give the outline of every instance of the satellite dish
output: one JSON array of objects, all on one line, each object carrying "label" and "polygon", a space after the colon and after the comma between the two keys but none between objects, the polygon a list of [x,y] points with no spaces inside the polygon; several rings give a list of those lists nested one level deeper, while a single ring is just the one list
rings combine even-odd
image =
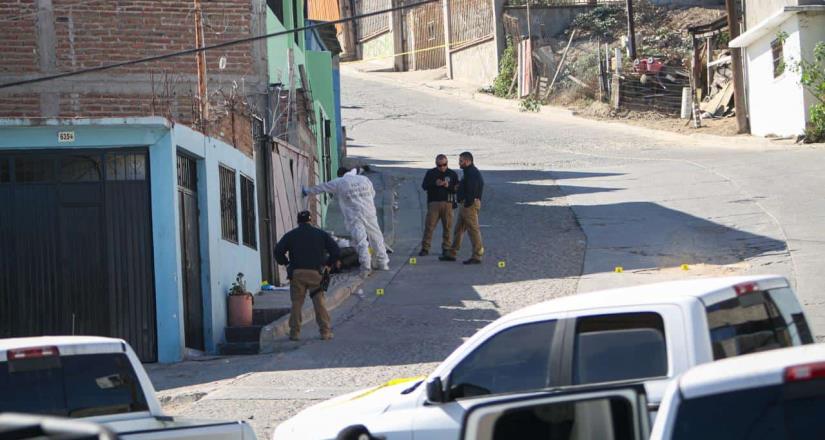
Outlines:
[{"label": "satellite dish", "polygon": [[221,56],[219,60],[219,68],[220,70],[224,70],[226,68],[227,60],[225,56]]}]

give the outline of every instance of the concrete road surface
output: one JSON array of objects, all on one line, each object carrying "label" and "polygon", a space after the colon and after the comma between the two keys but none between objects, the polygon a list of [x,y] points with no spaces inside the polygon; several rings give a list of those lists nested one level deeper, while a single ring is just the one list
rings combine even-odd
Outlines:
[{"label": "concrete road surface", "polygon": [[[527,114],[410,85],[391,79],[345,71],[343,104],[350,156],[379,167],[398,193],[397,239],[390,272],[377,273],[363,285],[363,295],[352,297],[333,314],[336,338],[328,343],[316,339],[317,329],[307,324],[300,343],[283,342],[277,354],[212,360],[151,367],[150,375],[173,413],[196,417],[248,419],[261,438],[268,438],[276,425],[301,409],[330,397],[395,378],[425,375],[466,338],[497,317],[521,307],[558,296],[616,286],[697,276],[775,272],[790,277],[801,295],[817,336],[825,333],[822,287],[825,275],[817,266],[825,253],[825,244],[819,225],[825,206],[818,196],[825,180],[820,170],[825,154],[821,148],[777,144],[750,138],[687,137],[638,128],[583,120],[558,111]],[[456,169],[459,152],[472,151],[487,183],[480,217],[487,255],[482,266],[438,262],[435,256],[419,258],[414,266],[407,259],[418,251],[425,198],[418,185],[438,153],[447,154]],[[467,239],[459,258],[470,256]],[[436,233],[433,249],[437,249],[441,233]]]}]

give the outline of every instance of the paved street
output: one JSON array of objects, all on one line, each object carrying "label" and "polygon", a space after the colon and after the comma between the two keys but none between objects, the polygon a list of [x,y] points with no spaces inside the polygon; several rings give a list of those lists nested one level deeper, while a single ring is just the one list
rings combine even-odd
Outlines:
[{"label": "paved street", "polygon": [[[278,353],[151,367],[150,375],[163,395],[190,395],[194,403],[179,398],[167,407],[171,412],[199,417],[249,420],[261,438],[268,438],[276,425],[301,409],[326,398],[394,378],[424,375],[474,331],[507,312],[550,298],[609,287],[687,277],[731,274],[780,273],[793,279],[818,338],[825,335],[825,298],[816,288],[825,282],[825,274],[816,266],[825,256],[825,246],[818,227],[825,212],[825,203],[815,193],[825,182],[819,170],[825,154],[821,148],[773,143],[751,138],[690,137],[580,119],[558,110],[529,115],[432,90],[421,90],[384,77],[378,82],[353,71],[343,78],[343,103],[349,156],[377,166],[398,194],[395,252],[390,272],[375,274],[363,287],[364,295],[352,297],[334,313],[336,340],[326,343],[317,339],[317,329],[308,324],[300,344],[283,343]],[[457,168],[457,155],[466,149],[473,152],[486,181],[481,220],[487,254],[483,266],[438,262],[435,256],[420,258],[414,266],[406,260],[418,250],[425,200],[419,182],[439,152],[449,155],[451,167]],[[467,240],[459,259],[470,256]]]}]

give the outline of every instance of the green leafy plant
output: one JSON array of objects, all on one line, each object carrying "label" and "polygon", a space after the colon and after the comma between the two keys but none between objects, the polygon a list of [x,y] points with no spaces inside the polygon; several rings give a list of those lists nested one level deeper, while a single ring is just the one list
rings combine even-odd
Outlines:
[{"label": "green leafy plant", "polygon": [[493,85],[493,95],[500,97],[506,97],[508,96],[513,77],[516,71],[516,54],[514,45],[510,37],[507,37],[506,42],[506,46],[499,64],[499,74],[495,79]]},{"label": "green leafy plant", "polygon": [[600,5],[586,12],[581,13],[574,18],[571,27],[577,29],[581,32],[587,33],[603,39],[609,39],[622,30],[626,21],[626,15],[623,8],[615,5]]},{"label": "green leafy plant", "polygon": [[[804,59],[790,64],[790,70],[800,73],[800,83],[813,95],[817,102],[810,107],[810,118],[805,133],[805,142],[821,142],[825,141],[825,42],[818,42],[814,49],[812,59]],[[777,36],[783,41],[787,38],[787,34]]]},{"label": "green leafy plant", "polygon": [[541,109],[541,104],[539,100],[532,96],[528,96],[519,102],[519,110],[522,111],[539,112]]},{"label": "green leafy plant", "polygon": [[232,284],[229,291],[229,296],[238,295],[251,295],[251,293],[247,291],[246,284],[243,273],[238,273],[235,280]]}]

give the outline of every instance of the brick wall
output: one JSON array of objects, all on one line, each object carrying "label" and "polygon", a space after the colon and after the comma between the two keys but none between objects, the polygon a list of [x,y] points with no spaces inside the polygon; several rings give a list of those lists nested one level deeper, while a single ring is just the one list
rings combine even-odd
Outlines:
[{"label": "brick wall", "polygon": [[[29,77],[93,67],[191,48],[195,45],[193,0],[51,0],[51,10],[42,8],[44,0],[0,0],[0,83]],[[196,111],[197,70],[195,54],[151,63],[141,64],[49,82],[0,90],[0,117],[112,117],[158,115],[169,117],[177,122],[192,125],[198,118]],[[256,95],[266,84],[265,63],[256,63],[252,42],[208,52],[206,56],[209,82],[210,104],[220,106],[226,93],[246,94],[250,112],[258,114],[263,110],[254,105],[258,100]],[[254,14],[255,0],[202,0],[205,41],[209,45],[250,36],[264,31],[254,26],[261,21]],[[209,134],[227,130],[211,130],[208,126],[224,124],[217,114],[198,127]],[[221,57],[226,60],[224,70],[219,69]],[[241,149],[252,151],[252,145]]]},{"label": "brick wall", "polygon": [[0,49],[0,74],[17,74],[38,72],[37,41],[34,31],[36,16],[35,0],[1,0],[0,5],[0,41],[2,45]]}]

